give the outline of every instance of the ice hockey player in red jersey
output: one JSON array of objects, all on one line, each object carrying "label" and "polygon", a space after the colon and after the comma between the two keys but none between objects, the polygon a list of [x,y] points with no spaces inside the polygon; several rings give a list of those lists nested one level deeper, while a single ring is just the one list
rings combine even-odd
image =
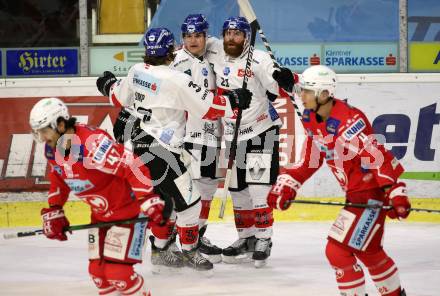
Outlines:
[{"label": "ice hockey player in red jersey", "polygon": [[411,206],[407,196],[405,183],[399,181],[398,177],[405,171],[398,160],[377,141],[369,121],[361,111],[334,97],[337,80],[335,72],[326,66],[318,65],[307,68],[300,78],[301,98],[305,108],[302,119],[307,136],[303,152],[301,163],[283,171],[278,177],[267,198],[269,206],[275,209],[286,210],[294,199],[300,186],[317,171],[325,160],[342,188],[346,193],[346,201],[352,203],[374,205],[391,205],[392,209],[388,211],[378,208],[357,208],[346,206],[341,210],[329,233],[326,249],[326,255],[330,264],[335,270],[337,284],[341,294],[347,296],[365,296],[365,281],[363,268],[356,261],[361,261],[367,269],[380,294],[390,296],[399,296],[406,295],[401,285],[396,265],[383,249],[382,242],[386,217],[404,219],[409,215]]},{"label": "ice hockey player in red jersey", "polygon": [[[120,144],[114,142],[109,134],[103,130],[76,123],[76,118],[70,116],[66,105],[59,98],[44,98],[35,104],[31,111],[29,122],[36,139],[45,143],[45,154],[50,166],[50,186],[48,199],[49,207],[41,209],[45,237],[62,241],[68,240],[64,229],[70,225],[63,208],[71,192],[91,207],[91,223],[129,219],[145,216],[150,218],[151,223],[164,224],[171,211],[172,203],[167,203],[154,193],[149,171],[138,158]],[[98,290],[100,295],[137,295],[142,296],[151,295],[145,287],[143,277],[134,271],[133,265],[142,262],[142,251],[145,235],[146,222],[91,229],[88,236],[89,246],[89,273]]]}]

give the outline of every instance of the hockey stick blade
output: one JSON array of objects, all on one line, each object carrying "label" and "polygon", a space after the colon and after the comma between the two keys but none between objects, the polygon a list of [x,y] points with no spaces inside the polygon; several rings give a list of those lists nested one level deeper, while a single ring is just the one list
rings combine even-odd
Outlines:
[{"label": "hockey stick blade", "polygon": [[[100,222],[91,224],[87,224],[75,225],[65,228],[65,232],[95,228],[109,227],[117,225],[128,224],[132,223],[147,222],[149,217],[141,217],[139,218],[135,218],[131,219],[114,221],[106,222]],[[43,229],[39,229],[34,231],[19,232],[13,233],[6,233],[2,235],[5,240],[10,239],[26,237],[39,235],[43,234]]]}]

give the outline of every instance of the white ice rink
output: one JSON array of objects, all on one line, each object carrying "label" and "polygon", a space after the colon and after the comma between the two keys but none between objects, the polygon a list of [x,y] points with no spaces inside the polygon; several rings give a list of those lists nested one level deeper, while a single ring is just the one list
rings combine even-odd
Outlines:
[{"label": "white ice rink", "polygon": [[[191,270],[184,268],[181,273],[170,275],[152,275],[150,271],[151,266],[148,260],[137,268],[144,276],[148,285],[152,288],[153,296],[188,296],[229,295],[252,296],[338,295],[333,272],[328,265],[324,253],[326,237],[331,222],[299,223],[288,222],[275,224],[274,245],[268,265],[262,269],[255,269],[252,264],[240,265],[229,265],[222,263],[215,266],[214,276],[210,278]],[[67,242],[50,241],[43,236],[10,240],[0,240],[0,296],[23,295],[61,295],[66,296],[97,295],[97,291],[87,275],[87,231],[76,231]],[[409,296],[440,296],[440,224],[420,224],[399,222],[388,224],[385,236],[385,248],[398,265],[402,282]],[[208,227],[207,237],[220,246],[225,247],[235,240],[236,235],[232,223],[212,224]],[[377,295],[372,282],[367,280],[367,290],[370,295]],[[10,229],[1,229],[2,232],[10,232]],[[148,250],[146,256],[150,255]]]}]

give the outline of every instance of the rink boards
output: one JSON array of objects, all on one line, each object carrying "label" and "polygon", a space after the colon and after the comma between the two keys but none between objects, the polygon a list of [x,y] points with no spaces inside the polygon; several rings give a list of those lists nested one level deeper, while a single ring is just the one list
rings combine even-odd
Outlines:
[{"label": "rink boards", "polygon": [[[440,74],[343,74],[338,76],[339,83],[336,97],[347,100],[352,105],[364,111],[376,130],[379,130],[387,147],[399,158],[406,170],[402,178],[408,185],[410,197],[420,198],[422,207],[436,207],[440,195]],[[67,103],[73,114],[82,122],[101,127],[111,133],[113,120],[119,111],[97,92],[95,84],[96,78],[90,78],[16,79],[0,80],[0,131],[2,140],[0,144],[0,192],[16,192],[12,195],[6,193],[0,194],[0,226],[28,225],[39,221],[38,214],[43,203],[35,202],[22,202],[32,192],[48,191],[47,164],[42,152],[44,146],[33,143],[32,137],[29,133],[28,114],[33,104],[42,97],[53,96],[61,97]],[[274,104],[283,122],[280,141],[280,165],[292,164],[298,156],[304,135],[300,121],[296,117],[293,106],[288,98],[278,98]],[[318,198],[325,199],[344,196],[338,184],[325,165],[301,188],[300,195],[306,198]],[[295,206],[298,210],[290,210],[286,213],[275,213],[278,220],[333,220],[338,210],[334,207],[314,206]],[[416,214],[412,219],[419,221],[437,221],[439,215],[431,214]],[[85,206],[73,201],[71,216],[80,223],[84,223],[85,218],[76,214],[76,209]],[[218,202],[215,200],[212,218],[216,217]],[[10,197],[18,195],[21,199],[16,200]],[[232,219],[230,210],[228,219]]]}]

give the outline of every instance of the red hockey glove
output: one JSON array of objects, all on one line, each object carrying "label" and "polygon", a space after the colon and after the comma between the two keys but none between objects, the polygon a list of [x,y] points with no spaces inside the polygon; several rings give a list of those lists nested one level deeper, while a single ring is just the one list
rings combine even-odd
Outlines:
[{"label": "red hockey glove", "polygon": [[287,210],[290,206],[291,202],[295,199],[297,192],[301,185],[301,184],[288,174],[282,174],[277,177],[277,181],[273,186],[267,197],[268,206],[274,209]]},{"label": "red hockey glove", "polygon": [[141,210],[144,215],[148,217],[151,222],[161,225],[164,225],[169,217],[170,217],[173,206],[172,207],[172,202],[165,198],[162,198],[158,196],[154,196],[149,198],[141,204]]},{"label": "red hockey glove", "polygon": [[71,225],[65,216],[64,211],[61,206],[52,206],[49,208],[43,208],[41,211],[41,215],[43,222],[43,232],[46,237],[50,239],[54,239],[58,240],[63,241],[67,240],[67,237],[65,233],[65,229]]},{"label": "red hockey glove", "polygon": [[393,208],[387,212],[388,217],[392,219],[400,218],[404,219],[407,218],[410,213],[411,205],[407,195],[406,183],[400,182],[393,184],[393,185],[386,194],[386,197],[390,204]]}]

